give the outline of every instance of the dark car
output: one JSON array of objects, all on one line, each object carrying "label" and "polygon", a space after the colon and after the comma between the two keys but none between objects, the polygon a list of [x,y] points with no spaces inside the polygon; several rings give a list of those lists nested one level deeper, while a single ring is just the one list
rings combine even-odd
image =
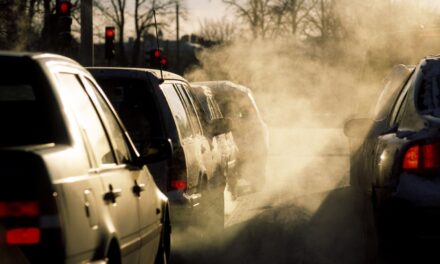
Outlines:
[{"label": "dark car", "polygon": [[238,160],[239,171],[241,176],[247,180],[255,190],[260,190],[265,184],[267,158],[268,152],[268,132],[267,127],[261,116],[253,95],[250,89],[244,86],[233,83],[229,81],[209,81],[205,82],[196,82],[195,85],[204,85],[210,87],[224,117],[230,120],[231,128],[235,141],[238,146],[240,153]]},{"label": "dark car", "polygon": [[421,236],[440,235],[438,222],[440,218],[440,88],[440,57],[426,57],[416,67],[412,66],[398,65],[387,78],[385,86],[377,103],[373,117],[352,119],[345,124],[345,133],[350,139],[352,145],[351,166],[351,185],[360,188],[372,201],[380,233],[391,231],[398,231],[402,234],[407,234],[410,226],[412,233]]},{"label": "dark car", "polygon": [[1,52],[0,57],[1,76],[0,83],[0,118],[2,125],[0,132],[0,166],[1,170],[0,189],[0,257],[2,263],[164,263],[169,255],[170,245],[170,229],[167,198],[158,189],[145,164],[151,158],[155,159],[166,158],[172,150],[159,149],[156,154],[148,156],[138,154],[117,115],[90,74],[76,62],[67,58],[50,54],[30,54]]},{"label": "dark car", "polygon": [[185,79],[175,74],[164,72],[163,77],[159,71],[146,69],[124,68],[89,68],[89,69],[119,113],[140,152],[145,153],[154,152],[156,145],[170,141],[173,147],[173,154],[171,158],[165,161],[157,162],[151,162],[148,166],[161,189],[168,197],[173,208],[173,221],[184,226],[193,222],[194,216],[198,217],[197,222],[212,222],[202,215],[215,218],[216,223],[223,226],[224,216],[223,194],[225,185],[224,175],[215,174],[216,165],[214,158],[216,150],[211,148],[209,140],[206,136],[200,122],[195,106],[194,98],[189,91],[189,85]]},{"label": "dark car", "polygon": [[[200,106],[196,108],[199,112],[204,129],[209,137],[211,148],[217,150],[213,152],[213,158],[217,167],[215,171],[220,174],[224,175],[230,185],[235,185],[239,173],[237,163],[239,149],[235,141],[230,128],[230,124],[227,119],[224,118],[219,106],[213,95],[211,88],[201,85],[192,84],[190,89],[193,93],[196,100],[196,105]],[[236,193],[232,192],[233,198],[235,198]]]}]

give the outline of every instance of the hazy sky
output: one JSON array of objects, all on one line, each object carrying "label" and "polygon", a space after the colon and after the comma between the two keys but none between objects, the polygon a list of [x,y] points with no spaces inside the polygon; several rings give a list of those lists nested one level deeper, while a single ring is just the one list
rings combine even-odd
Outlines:
[{"label": "hazy sky", "polygon": [[[231,9],[228,9],[226,5],[220,0],[180,0],[186,7],[187,11],[187,15],[186,20],[181,19],[181,36],[183,35],[197,32],[200,22],[206,19],[220,19],[226,15],[231,15]],[[439,0],[390,0],[392,1],[401,2],[405,2],[405,1],[414,3],[415,2],[423,5],[427,5],[434,8],[439,8],[440,2]],[[169,34],[171,35],[175,34],[175,27],[170,26],[169,30]]]},{"label": "hazy sky", "polygon": [[[180,22],[181,27],[180,30],[180,36],[193,33],[197,33],[201,21],[205,19],[220,19],[226,16],[234,16],[232,9],[228,8],[221,0],[178,0],[186,7],[187,14],[185,18],[181,17]],[[423,5],[427,5],[433,8],[439,8],[440,0],[390,0],[393,2],[408,2],[417,3]],[[176,28],[173,21],[164,33],[166,38],[175,39]],[[127,32],[131,33],[132,29],[128,28]]]},{"label": "hazy sky", "polygon": [[189,34],[198,30],[200,21],[207,18],[212,19],[212,18],[219,19],[223,17],[227,12],[225,4],[222,3],[222,0],[184,0],[187,10],[187,15],[186,20],[183,20],[182,23],[181,35]]}]

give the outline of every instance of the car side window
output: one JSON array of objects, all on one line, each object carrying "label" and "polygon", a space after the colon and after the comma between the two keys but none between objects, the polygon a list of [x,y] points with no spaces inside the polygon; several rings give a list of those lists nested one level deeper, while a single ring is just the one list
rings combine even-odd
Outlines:
[{"label": "car side window", "polygon": [[106,133],[99,117],[93,104],[76,75],[68,73],[60,73],[59,76],[62,83],[62,95],[66,101],[70,102],[69,105],[71,107],[77,121],[77,122],[83,131],[94,154],[95,161],[98,167],[103,164],[108,164],[115,163],[115,159],[112,152]]},{"label": "car side window", "polygon": [[110,135],[113,140],[114,148],[115,153],[119,162],[125,162],[131,160],[131,154],[122,129],[118,121],[115,117],[112,111],[101,94],[97,91],[97,87],[93,83],[92,81],[85,77],[84,76],[86,86],[89,86],[91,92],[96,98],[99,105],[102,110],[104,115],[106,118],[108,124],[109,130]]},{"label": "car side window", "polygon": [[192,133],[191,127],[188,119],[187,114],[180,98],[175,89],[173,85],[169,83],[165,83],[160,86],[167,100],[172,112],[179,131],[181,137],[184,138],[191,137]]},{"label": "car side window", "polygon": [[212,96],[208,96],[207,98],[208,100],[208,104],[212,107],[213,119],[216,119],[223,118],[222,114],[218,105],[215,100],[214,100]]},{"label": "car side window", "polygon": [[195,107],[189,94],[184,86],[180,84],[176,84],[176,87],[186,107],[190,122],[191,122],[191,126],[195,135],[201,135],[201,129],[198,117],[196,113]]},{"label": "car side window", "polygon": [[394,104],[393,109],[391,112],[390,120],[389,121],[389,125],[390,127],[394,125],[397,121],[398,123],[398,118],[396,117],[400,116],[408,94],[408,91],[412,83],[410,79],[403,87],[400,92]]},{"label": "car side window", "polygon": [[401,128],[412,129],[421,129],[425,126],[424,122],[417,113],[417,111],[415,105],[414,96],[413,91],[414,87],[411,87],[409,90],[401,108],[396,118],[396,122],[399,122],[399,127]]},{"label": "car side window", "polygon": [[400,92],[411,74],[411,72],[406,69],[402,69],[401,67],[397,67],[393,69],[392,73],[387,76],[385,85],[376,103],[374,113],[375,121],[380,121],[385,120],[390,113],[393,107],[393,103],[395,102],[398,97]]}]

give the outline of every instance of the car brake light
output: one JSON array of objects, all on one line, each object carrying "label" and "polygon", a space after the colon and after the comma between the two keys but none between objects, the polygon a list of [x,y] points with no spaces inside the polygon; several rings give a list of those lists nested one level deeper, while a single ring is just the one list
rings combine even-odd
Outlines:
[{"label": "car brake light", "polygon": [[171,183],[171,188],[177,190],[185,190],[187,187],[187,182],[184,180],[172,180]]},{"label": "car brake light", "polygon": [[410,147],[406,152],[404,156],[403,161],[402,168],[406,170],[428,170],[433,169],[440,168],[440,144],[436,143],[433,144],[418,144]]},{"label": "car brake light", "polygon": [[0,202],[0,216],[1,218],[8,217],[34,217],[39,215],[39,210],[38,203],[36,202]]},{"label": "car brake light", "polygon": [[419,146],[417,145],[409,148],[405,154],[403,162],[403,168],[406,169],[417,169],[419,166]]},{"label": "car brake light", "polygon": [[423,167],[426,169],[431,169],[436,167],[436,160],[437,156],[436,149],[434,144],[427,144],[429,145],[425,145],[422,147]]},{"label": "car brake light", "polygon": [[12,245],[29,245],[36,244],[40,243],[41,235],[40,228],[34,227],[22,227],[18,228],[6,229],[6,240],[7,244]]}]

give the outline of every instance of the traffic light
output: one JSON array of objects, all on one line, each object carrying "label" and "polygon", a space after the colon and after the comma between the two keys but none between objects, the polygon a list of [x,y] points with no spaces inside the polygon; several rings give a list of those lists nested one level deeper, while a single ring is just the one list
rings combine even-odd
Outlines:
[{"label": "traffic light", "polygon": [[167,61],[166,57],[162,54],[162,50],[158,49],[152,49],[146,54],[148,54],[148,58],[147,59],[149,63],[148,62],[150,68],[161,69],[159,68],[166,69],[168,61]]},{"label": "traffic light", "polygon": [[164,69],[167,65],[167,61],[166,57],[162,57],[160,61],[160,63]]},{"label": "traffic light", "polygon": [[71,9],[72,5],[70,1],[62,0],[57,0],[56,5],[56,11],[57,23],[56,28],[57,34],[58,44],[63,47],[70,45],[72,39],[71,32],[72,17],[71,16]]},{"label": "traffic light", "polygon": [[155,49],[153,53],[153,56],[155,60],[159,60],[161,56],[161,50],[157,49]]},{"label": "traffic light", "polygon": [[105,30],[105,58],[109,60],[113,59],[115,55],[115,46],[114,42],[115,36],[115,27],[106,27]]}]

